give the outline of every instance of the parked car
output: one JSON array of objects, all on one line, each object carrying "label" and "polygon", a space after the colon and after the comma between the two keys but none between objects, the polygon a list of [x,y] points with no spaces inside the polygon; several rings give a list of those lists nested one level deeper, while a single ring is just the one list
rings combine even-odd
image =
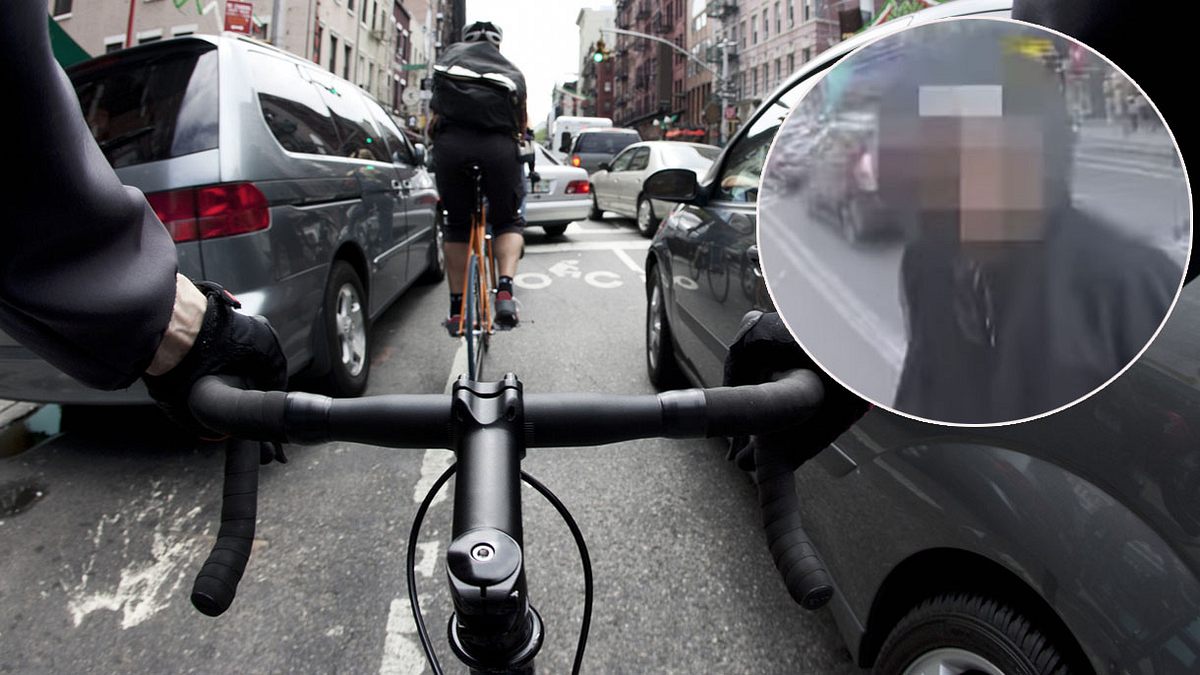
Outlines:
[{"label": "parked car", "polygon": [[591,218],[600,220],[605,210],[636,219],[639,231],[646,237],[652,237],[659,226],[659,218],[669,210],[671,204],[645,198],[641,192],[644,179],[659,169],[670,167],[691,169],[699,175],[704,174],[720,152],[719,148],[710,145],[670,141],[644,141],[627,147],[609,163],[601,163],[598,170],[591,176],[593,190]]},{"label": "parked car", "polygon": [[575,136],[567,161],[571,166],[582,168],[590,174],[597,170],[600,164],[611,161],[614,156],[629,145],[642,140],[639,133],[633,129],[616,128],[614,129],[584,129]]},{"label": "parked car", "polygon": [[[878,113],[867,111],[845,111],[823,122],[809,150],[811,160],[791,173],[807,174],[808,191],[805,199],[810,216],[835,228],[847,242],[856,243],[903,234],[883,209],[878,194]],[[787,167],[779,164],[779,171],[786,172]]]},{"label": "parked car", "polygon": [[[1200,366],[1200,283],[1188,282],[1167,324],[1140,360],[1102,391],[1066,410],[1023,424],[986,428],[954,428],[920,422],[877,408],[795,474],[804,522],[836,585],[829,608],[855,662],[878,673],[1195,673],[1200,666]],[[954,15],[1008,16],[1008,0],[959,0],[891,22],[818,56],[776,90],[738,132],[704,178],[674,194],[683,202],[668,215],[647,256],[647,364],[652,381],[670,385],[679,372],[696,385],[721,385],[725,354],[746,310],[772,308],[756,268],[741,292],[719,293],[721,283],[697,283],[694,251],[708,241],[723,254],[704,257],[728,279],[743,261],[755,261],[755,190],[745,187],[761,175],[763,157],[782,120],[822,71],[865,40],[919,22]]]},{"label": "parked car", "polygon": [[535,144],[535,166],[540,179],[527,194],[525,202],[525,216],[527,224],[541,226],[548,236],[561,236],[572,221],[587,219],[590,209],[590,187],[587,172],[580,168],[564,165],[552,156],[543,146]]},{"label": "parked car", "polygon": [[[438,221],[438,195],[423,165],[425,148],[409,143],[387,114],[356,87],[305,60],[249,38],[225,35],[184,37],[128,49],[79,64],[68,71],[92,132],[123,183],[140,188],[177,243],[180,272],[192,278],[217,280],[239,297],[245,313],[266,315],[278,331],[291,371],[323,376],[333,394],[354,396],[364,389],[370,371],[368,324],[419,278],[440,279],[443,273]],[[73,403],[125,403],[149,401],[140,384],[120,393],[88,390],[40,360],[5,335],[0,335],[0,398]]]}]

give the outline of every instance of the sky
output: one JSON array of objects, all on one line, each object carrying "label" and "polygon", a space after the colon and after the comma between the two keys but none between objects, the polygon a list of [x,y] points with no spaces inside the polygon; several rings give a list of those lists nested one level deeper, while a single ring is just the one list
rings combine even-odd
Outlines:
[{"label": "sky", "polygon": [[578,72],[579,31],[575,23],[580,9],[586,7],[595,8],[612,7],[614,3],[601,0],[466,0],[466,23],[482,20],[494,22],[503,32],[502,53],[524,73],[528,90],[528,109],[531,127],[545,121],[552,104],[551,95],[555,84],[576,79]]}]

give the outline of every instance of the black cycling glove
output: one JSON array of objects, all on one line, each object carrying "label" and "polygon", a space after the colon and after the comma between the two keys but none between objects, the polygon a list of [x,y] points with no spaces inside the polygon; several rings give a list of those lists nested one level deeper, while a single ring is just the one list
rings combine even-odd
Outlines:
[{"label": "black cycling glove", "polygon": [[[276,334],[265,318],[246,316],[235,311],[241,304],[219,285],[211,282],[194,282],[209,300],[201,328],[192,347],[178,364],[165,374],[158,376],[144,375],[143,379],[150,394],[167,416],[185,429],[204,439],[223,436],[204,427],[191,416],[187,401],[194,383],[206,375],[224,374],[242,377],[248,387],[266,391],[283,389],[287,382],[287,363]],[[263,463],[275,459],[286,461],[279,448],[263,448]]]},{"label": "black cycling glove", "polygon": [[824,396],[821,404],[813,414],[789,429],[766,435],[732,438],[729,455],[743,471],[755,469],[755,451],[768,451],[793,470],[824,449],[865,414],[871,405],[844,388],[824,372],[794,340],[777,313],[765,313],[755,310],[746,314],[728,352],[724,366],[724,385],[729,386],[756,384],[772,380],[776,374],[799,368],[812,370],[819,376],[824,386]]}]

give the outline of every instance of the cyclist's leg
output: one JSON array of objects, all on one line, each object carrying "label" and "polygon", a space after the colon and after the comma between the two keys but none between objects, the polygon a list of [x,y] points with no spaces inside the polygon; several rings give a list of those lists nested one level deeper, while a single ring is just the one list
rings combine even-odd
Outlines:
[{"label": "cyclist's leg", "polygon": [[436,178],[438,191],[447,213],[444,247],[447,269],[446,279],[450,296],[450,309],[447,323],[452,333],[457,332],[461,316],[460,312],[461,300],[464,288],[471,214],[473,209],[474,185],[464,168],[471,160],[472,143],[470,138],[464,138],[456,131],[447,130],[439,135],[435,147],[437,171]]},{"label": "cyclist's leg", "polygon": [[496,134],[487,141],[486,168],[488,179],[485,188],[488,200],[488,222],[492,225],[494,255],[498,276],[495,318],[500,325],[514,326],[518,321],[515,301],[513,297],[512,278],[516,275],[518,262],[523,245],[524,220],[519,211],[524,192],[522,165],[518,162],[516,142],[507,136]]}]

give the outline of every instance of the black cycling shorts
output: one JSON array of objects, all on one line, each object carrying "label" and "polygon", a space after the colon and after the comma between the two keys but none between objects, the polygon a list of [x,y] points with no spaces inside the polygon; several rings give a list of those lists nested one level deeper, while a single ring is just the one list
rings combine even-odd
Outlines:
[{"label": "black cycling shorts", "polygon": [[474,206],[474,185],[468,167],[475,162],[483,168],[483,190],[487,200],[486,215],[494,236],[511,232],[521,232],[525,224],[520,214],[520,205],[524,196],[522,166],[519,160],[516,140],[509,134],[457,126],[447,126],[436,135],[433,150],[436,181],[441,200],[448,214],[445,240],[453,242],[468,242],[470,219]]}]

